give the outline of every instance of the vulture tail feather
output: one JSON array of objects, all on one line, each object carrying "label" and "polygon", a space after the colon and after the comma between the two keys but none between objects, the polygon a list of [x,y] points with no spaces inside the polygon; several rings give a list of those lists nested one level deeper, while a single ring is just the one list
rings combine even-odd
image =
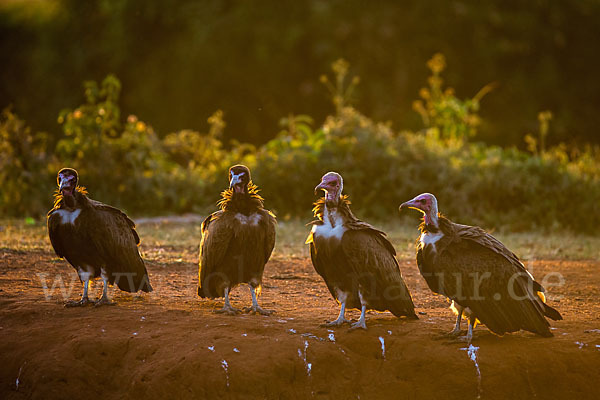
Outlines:
[{"label": "vulture tail feather", "polygon": [[556,321],[558,320],[562,320],[563,319],[560,313],[555,309],[551,307],[544,303],[543,305],[544,307],[544,315],[549,318]]}]

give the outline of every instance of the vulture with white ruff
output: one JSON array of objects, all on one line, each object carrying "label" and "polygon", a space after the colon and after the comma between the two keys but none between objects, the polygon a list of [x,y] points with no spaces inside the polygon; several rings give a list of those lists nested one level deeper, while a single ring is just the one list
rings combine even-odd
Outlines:
[{"label": "vulture with white ruff", "polygon": [[320,189],[325,191],[325,196],[316,202],[313,211],[317,220],[311,222],[312,229],[306,241],[310,245],[311,257],[315,270],[324,280],[331,294],[340,304],[340,312],[338,318],[326,324],[328,326],[339,326],[347,321],[345,317],[345,308],[355,308],[361,310],[360,320],[351,325],[351,329],[361,328],[366,329],[365,316],[366,310],[391,311],[396,317],[405,316],[416,320],[412,298],[402,277],[392,244],[387,239],[385,233],[356,218],[351,211],[349,197],[342,195],[343,179],[338,173],[330,172],[323,176],[320,184],[315,188],[315,192]]},{"label": "vulture with white ruff", "polygon": [[57,181],[59,187],[55,197],[54,208],[47,213],[47,222],[49,237],[55,252],[61,258],[65,258],[76,270],[83,285],[83,294],[81,300],[67,302],[65,306],[82,306],[90,303],[88,296],[88,285],[90,280],[98,277],[102,278],[104,285],[101,298],[95,302],[96,305],[113,304],[107,297],[108,284],[116,284],[122,291],[133,292],[141,291],[148,292],[152,291],[147,271],[138,249],[140,241],[134,222],[118,209],[89,198],[84,187],[78,186],[78,175],[76,169],[64,168],[58,172]]},{"label": "vulture with white ruff", "polygon": [[260,293],[264,268],[271,255],[275,244],[276,228],[276,220],[274,215],[263,207],[263,198],[259,195],[257,186],[252,183],[249,169],[243,165],[234,165],[229,170],[229,189],[222,192],[222,197],[218,204],[220,210],[207,217],[201,225],[202,237],[200,248],[199,282],[198,295],[204,298],[225,298],[224,307],[216,312],[233,315],[241,311],[232,307],[229,300],[229,294],[233,288],[242,283],[249,283],[252,299],[252,306],[244,311],[266,315],[270,315],[272,311],[262,309],[258,304],[257,297]]},{"label": "vulture with white ruff", "polygon": [[546,317],[556,321],[562,319],[559,312],[545,303],[544,289],[527,270],[516,255],[495,238],[481,228],[453,223],[438,212],[437,200],[433,194],[424,193],[401,205],[400,210],[408,208],[419,210],[423,215],[424,221],[419,227],[421,234],[416,244],[418,268],[431,290],[452,300],[452,308],[458,313],[455,328],[450,334],[455,336],[460,333],[460,324],[463,313],[468,316],[469,323],[467,336],[460,339],[471,342],[473,334],[473,328],[478,321],[486,325],[493,333],[501,335],[523,329],[546,337],[552,337]]}]

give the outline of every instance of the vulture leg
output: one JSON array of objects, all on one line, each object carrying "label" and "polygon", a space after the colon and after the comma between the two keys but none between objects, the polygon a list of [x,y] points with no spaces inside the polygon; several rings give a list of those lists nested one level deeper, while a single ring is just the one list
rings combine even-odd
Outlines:
[{"label": "vulture leg", "polygon": [[69,301],[65,303],[65,307],[72,307],[83,306],[87,305],[91,303],[89,300],[88,295],[88,289],[89,279],[85,279],[83,285],[83,293],[82,297],[80,301]]},{"label": "vulture leg", "polygon": [[457,336],[461,333],[461,329],[460,329],[462,317],[464,309],[465,308],[453,302],[454,307],[455,306],[457,313],[457,317],[455,326],[453,330],[446,335],[448,336]]},{"label": "vulture leg", "polygon": [[469,318],[469,320],[468,331],[466,336],[460,337],[457,339],[460,341],[466,342],[471,345],[473,334],[473,329],[476,321],[476,317],[472,315]]},{"label": "vulture leg", "polygon": [[337,319],[326,323],[321,325],[323,327],[341,326],[341,325],[345,323],[349,323],[350,321],[346,319],[345,318],[346,299],[345,297],[342,299],[340,299],[340,311],[339,315]]},{"label": "vulture leg", "polygon": [[215,313],[219,313],[231,315],[235,315],[240,312],[240,310],[233,308],[230,303],[229,298],[229,293],[230,289],[226,287],[224,292],[225,302],[223,308],[219,310],[216,310]]},{"label": "vulture leg", "polygon": [[95,302],[95,306],[108,305],[115,305],[116,303],[109,300],[108,295],[108,278],[102,277],[103,281],[103,292],[101,298],[99,299]]},{"label": "vulture leg", "polygon": [[258,304],[257,299],[257,295],[258,287],[253,287],[255,286],[251,285],[249,286],[252,298],[252,306],[250,307],[246,307],[244,308],[244,312],[253,314],[270,315],[275,311],[273,310],[265,310],[261,308]]},{"label": "vulture leg", "polygon": [[355,323],[351,324],[350,330],[361,328],[366,330],[367,329],[365,319],[366,307],[366,303],[363,298],[360,292],[360,291],[358,292],[361,304],[361,314],[359,320]]}]

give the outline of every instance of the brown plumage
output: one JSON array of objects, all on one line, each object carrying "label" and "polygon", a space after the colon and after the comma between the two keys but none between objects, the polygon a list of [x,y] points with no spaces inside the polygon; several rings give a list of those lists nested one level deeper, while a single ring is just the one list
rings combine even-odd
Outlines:
[{"label": "brown plumage", "polygon": [[460,332],[460,319],[464,309],[470,316],[469,332],[466,339],[470,341],[472,337],[472,329],[477,319],[498,335],[523,329],[547,337],[552,336],[546,317],[556,320],[562,319],[560,313],[545,303],[544,289],[525,268],[517,256],[491,235],[478,227],[456,224],[437,212],[437,201],[433,195],[424,193],[401,205],[401,209],[411,207],[424,213],[424,221],[420,227],[421,235],[417,242],[417,262],[421,273],[432,291],[446,296],[458,306],[458,320],[453,334]]},{"label": "brown plumage", "polygon": [[263,199],[258,193],[258,187],[251,182],[249,168],[237,164],[229,169],[230,188],[222,192],[222,197],[218,204],[220,210],[207,217],[202,224],[202,238],[200,249],[199,282],[198,296],[212,298],[225,297],[225,306],[220,312],[232,314],[238,312],[229,304],[229,292],[241,283],[250,284],[253,304],[248,310],[254,313],[269,314],[270,312],[259,308],[256,297],[260,293],[264,268],[274,248],[276,231],[276,220],[274,215],[263,207]]},{"label": "brown plumage", "polygon": [[115,284],[122,290],[129,292],[143,291],[148,292],[152,291],[145,265],[138,251],[140,240],[133,221],[120,210],[89,198],[86,189],[77,185],[78,177],[76,170],[65,168],[59,171],[57,180],[60,187],[55,196],[54,207],[48,212],[47,221],[49,237],[56,254],[65,259],[76,269],[80,278],[84,285],[84,292],[81,301],[67,303],[67,305],[83,305],[89,302],[87,294],[89,280],[101,276],[105,282],[103,294],[97,304],[109,304],[107,293],[108,284]]},{"label": "brown plumage", "polygon": [[390,311],[398,317],[405,316],[416,319],[412,299],[400,272],[394,249],[383,232],[360,220],[353,215],[348,197],[341,195],[343,184],[340,174],[330,172],[324,176],[322,182],[316,189],[326,190],[326,195],[315,203],[313,213],[318,219],[310,223],[313,227],[306,241],[310,246],[312,261],[316,271],[324,280],[331,294],[342,305],[338,319],[327,324],[333,326],[347,322],[344,317],[345,307],[361,309],[361,318],[351,327],[366,329],[365,318],[365,310]]}]

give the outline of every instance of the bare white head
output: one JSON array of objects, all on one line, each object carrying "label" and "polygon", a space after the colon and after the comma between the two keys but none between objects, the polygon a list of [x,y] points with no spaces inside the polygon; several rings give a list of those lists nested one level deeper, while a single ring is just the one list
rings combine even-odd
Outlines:
[{"label": "bare white head", "polygon": [[424,222],[428,225],[438,226],[438,208],[437,201],[436,197],[432,194],[428,193],[423,193],[410,200],[401,204],[399,208],[401,212],[401,210],[409,208],[418,210],[424,214]]},{"label": "bare white head", "polygon": [[235,165],[229,168],[229,180],[230,188],[236,193],[248,193],[248,185],[251,181],[251,177],[249,168],[243,165]]},{"label": "bare white head", "polygon": [[315,187],[315,194],[320,189],[325,191],[325,198],[326,202],[337,202],[340,198],[342,194],[343,186],[343,179],[341,175],[335,172],[328,172],[323,176],[320,184]]}]

